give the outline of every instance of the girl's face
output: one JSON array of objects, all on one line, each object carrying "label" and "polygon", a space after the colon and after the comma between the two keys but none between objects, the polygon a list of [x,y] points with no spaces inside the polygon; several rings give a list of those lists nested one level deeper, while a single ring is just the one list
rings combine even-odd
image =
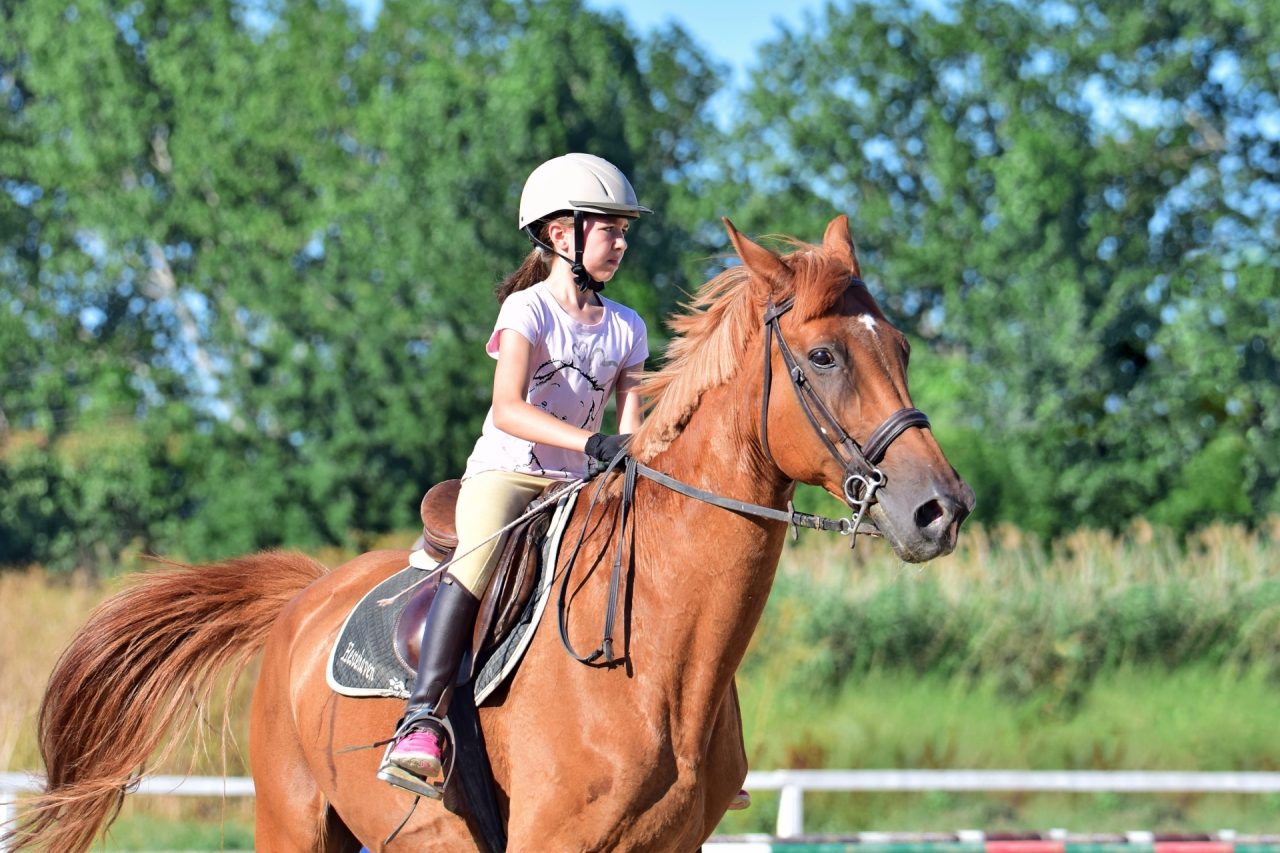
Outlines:
[{"label": "girl's face", "polygon": [[[626,234],[630,226],[630,220],[623,217],[612,217],[597,215],[587,215],[584,221],[584,247],[582,264],[595,281],[604,282],[610,281],[618,269],[627,248]],[[574,235],[572,226],[566,228],[553,224],[549,234],[553,246],[565,256],[572,258],[574,254]]]}]

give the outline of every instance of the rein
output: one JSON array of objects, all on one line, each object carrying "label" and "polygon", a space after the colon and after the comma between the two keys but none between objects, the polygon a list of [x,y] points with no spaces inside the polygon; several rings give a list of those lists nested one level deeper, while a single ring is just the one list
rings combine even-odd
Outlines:
[{"label": "rein", "polygon": [[[790,500],[786,511],[779,510],[726,497],[694,487],[647,466],[628,456],[625,449],[608,464],[594,493],[575,545],[566,563],[559,594],[557,611],[560,637],[565,650],[580,663],[591,664],[603,656],[605,665],[614,664],[613,637],[625,545],[627,519],[631,518],[634,532],[634,490],[638,476],[643,476],[675,492],[736,513],[786,522],[794,539],[798,538],[798,528],[830,531],[853,537],[858,533],[877,537],[883,535],[871,524],[865,529],[854,529],[852,518],[832,518],[795,511]],[[621,461],[624,466],[624,479],[620,514],[614,528],[619,531],[617,551],[614,560],[601,646],[587,656],[579,655],[573,648],[568,637],[566,595],[570,574],[585,539],[589,521],[607,479]]]},{"label": "rein", "polygon": [[[777,467],[768,445],[768,416],[772,376],[772,343],[775,337],[801,408],[830,453],[845,471],[842,486],[846,501],[855,514],[850,518],[830,518],[796,511],[790,500],[785,511],[732,499],[687,484],[630,458],[625,448],[613,458],[603,472],[585,516],[579,536],[565,565],[557,605],[558,628],[563,647],[575,660],[591,666],[603,657],[603,666],[615,665],[613,633],[616,617],[628,518],[632,519],[634,542],[634,494],[637,477],[643,476],[674,492],[733,512],[786,523],[794,541],[800,527],[836,532],[850,537],[853,548],[858,534],[882,536],[873,524],[863,528],[864,516],[888,477],[877,467],[891,443],[910,427],[929,428],[929,417],[915,408],[899,409],[884,420],[861,446],[849,436],[819,396],[783,337],[778,319],[794,307],[794,298],[789,298],[775,306],[771,299],[764,315],[765,331],[763,400],[761,414],[761,432],[765,455]],[[609,476],[623,462],[624,478],[620,511],[614,529],[618,530],[618,547],[614,558],[601,646],[586,656],[577,654],[568,637],[566,595],[572,569],[585,540],[590,519]]]}]

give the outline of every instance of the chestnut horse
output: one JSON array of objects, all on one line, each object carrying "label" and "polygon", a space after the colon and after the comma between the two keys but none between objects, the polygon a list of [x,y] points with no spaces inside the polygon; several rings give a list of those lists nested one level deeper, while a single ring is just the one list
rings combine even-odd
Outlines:
[{"label": "chestnut horse", "polygon": [[[475,850],[479,844],[474,826],[435,801],[423,801],[390,846],[383,843],[410,809],[413,796],[375,780],[381,749],[350,749],[387,739],[403,709],[402,700],[341,698],[326,686],[326,658],[346,615],[371,587],[406,566],[406,551],[365,553],[330,573],[301,554],[267,553],[207,566],[151,573],[101,608],[70,644],[53,675],[40,712],[40,746],[48,772],[46,792],[29,802],[15,839],[17,848],[82,853],[113,815],[132,776],[181,737],[208,699],[218,672],[266,648],[252,706],[250,749],[257,792],[256,853],[343,853],[358,850]],[[748,771],[733,680],[770,591],[787,531],[785,523],[731,512],[640,478],[635,490],[633,534],[620,623],[623,654],[617,666],[583,666],[562,650],[554,624],[540,626],[517,674],[480,712],[511,851],[696,851],[716,827]],[[886,319],[863,283],[845,216],[830,223],[822,243],[780,255],[751,242],[725,221],[742,262],[702,286],[686,316],[677,318],[665,368],[646,380],[652,412],[631,445],[634,458],[703,490],[776,509],[785,508],[798,480],[843,495],[846,472],[799,401],[779,346],[767,346],[762,317],[770,305],[791,304],[775,328],[804,367],[810,389],[850,435],[864,442],[879,423],[909,407],[907,340]],[[946,460],[922,418],[894,440],[879,466],[886,478],[869,513],[901,559],[922,562],[951,551],[974,494]],[[578,649],[596,645],[609,583],[608,559],[575,575],[568,635]],[[611,529],[597,510],[583,553],[610,554]],[[615,476],[602,497],[605,518],[618,511],[620,489]],[[580,501],[565,538],[572,542],[583,525],[587,501]]]}]

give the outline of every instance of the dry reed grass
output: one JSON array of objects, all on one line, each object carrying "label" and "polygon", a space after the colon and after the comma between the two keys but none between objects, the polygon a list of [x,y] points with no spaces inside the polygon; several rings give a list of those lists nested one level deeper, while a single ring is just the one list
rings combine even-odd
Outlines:
[{"label": "dry reed grass", "polygon": [[1262,528],[1251,530],[1241,525],[1213,524],[1178,539],[1169,529],[1154,527],[1143,519],[1137,519],[1121,534],[1083,528],[1045,545],[1036,537],[1008,524],[989,529],[976,525],[965,527],[954,553],[924,565],[907,565],[898,560],[883,542],[861,543],[850,553],[847,540],[810,534],[785,552],[779,567],[782,574],[803,575],[820,582],[850,582],[849,591],[867,593],[899,579],[933,577],[950,600],[959,600],[982,588],[1006,588],[1011,584],[1027,589],[1047,584],[1081,590],[1113,589],[1137,583],[1201,582],[1227,589],[1280,577],[1280,518],[1273,515]]},{"label": "dry reed grass", "polygon": [[[846,540],[810,534],[785,552],[766,620],[744,665],[792,673],[800,690],[821,690],[854,673],[901,666],[946,675],[997,676],[1015,693],[1026,694],[1056,683],[1064,696],[1082,690],[1100,666],[1141,657],[1134,645],[1151,619],[1167,618],[1165,628],[1144,640],[1167,645],[1149,651],[1169,665],[1208,658],[1232,669],[1262,664],[1280,669],[1280,516],[1260,530],[1214,524],[1180,542],[1173,534],[1138,520],[1121,535],[1082,529],[1046,546],[1013,527],[966,528],[955,553],[925,566],[902,565],[883,543],[861,543],[851,555]],[[120,586],[31,568],[0,570],[0,770],[38,770],[33,718],[50,672],[60,652],[94,607]],[[228,773],[247,773],[247,757],[233,744],[247,745],[248,706],[255,674],[251,667],[234,694]],[[217,732],[180,748],[164,770],[221,773]],[[407,547],[417,532],[401,531],[368,540],[368,548]],[[311,553],[330,568],[356,555],[352,549],[328,548]],[[1146,606],[1116,607],[1137,592],[1149,597]],[[1112,613],[1114,623],[1098,627],[1100,611]],[[1129,644],[1107,650],[1116,635]],[[132,556],[121,569],[139,565]]]},{"label": "dry reed grass", "polygon": [[36,712],[50,672],[58,656],[93,608],[107,596],[110,590],[102,585],[87,583],[83,576],[54,576],[36,567],[0,572],[0,770],[18,770],[39,766],[34,736]]},{"label": "dry reed grass", "polygon": [[[0,571],[0,771],[41,770],[35,735],[37,710],[49,676],[59,655],[93,610],[122,585],[117,581],[105,582],[92,581],[81,574],[67,575],[51,574],[36,566],[24,569]],[[252,826],[254,806],[252,799],[160,797],[127,797],[123,814],[127,820],[143,815],[167,825],[181,821],[215,823],[226,820]],[[248,706],[257,667],[253,665],[236,688],[227,764],[228,776],[248,773],[247,760],[236,744],[247,745]],[[209,730],[204,737],[184,745],[163,770],[186,773],[195,759],[195,772],[222,774],[219,733]],[[212,718],[221,718],[221,703],[216,701]],[[221,697],[222,689],[215,689],[215,696]],[[129,559],[126,565],[141,565]]]},{"label": "dry reed grass", "polygon": [[765,623],[755,636],[771,638],[767,649],[757,640],[743,666],[779,666],[791,672],[792,688],[811,691],[838,686],[845,678],[885,668],[975,679],[997,678],[1003,689],[1020,699],[1048,690],[1047,707],[1070,710],[1102,670],[1128,664],[1175,666],[1202,661],[1238,672],[1257,667],[1280,679],[1280,516],[1260,530],[1215,523],[1180,541],[1172,533],[1138,520],[1121,534],[1082,529],[1046,546],[1012,527],[966,529],[954,554],[924,566],[905,566],[880,542],[850,554],[844,543],[815,538],[785,551]]}]

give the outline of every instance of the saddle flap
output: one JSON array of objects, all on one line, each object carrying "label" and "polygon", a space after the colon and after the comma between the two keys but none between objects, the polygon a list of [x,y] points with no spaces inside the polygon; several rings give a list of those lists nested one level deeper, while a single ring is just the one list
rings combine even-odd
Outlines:
[{"label": "saddle flap", "polygon": [[420,505],[420,514],[423,525],[423,546],[437,559],[445,559],[457,546],[456,518],[456,506],[462,480],[454,479],[436,484],[425,494]]},{"label": "saddle flap", "polygon": [[[325,678],[330,688],[339,695],[356,698],[377,697],[407,698],[412,690],[424,622],[445,567],[434,563],[424,567],[409,566],[370,588],[350,612],[330,650]],[[559,545],[575,504],[578,491],[571,489],[559,497],[543,532],[540,525],[528,531],[534,540],[524,545],[524,555],[506,561],[514,570],[508,581],[496,586],[491,637],[502,637],[493,645],[485,636],[484,649],[473,669],[469,660],[462,672],[477,703],[486,701],[515,671],[530,644],[550,596]],[[502,590],[511,590],[512,598],[505,598]]]},{"label": "saddle flap", "polygon": [[[460,683],[470,680],[476,663],[485,653],[498,644],[516,622],[532,595],[537,576],[541,543],[550,525],[552,504],[545,511],[513,528],[508,535],[497,567],[484,595],[473,633],[472,647],[464,659],[459,678]],[[397,620],[394,635],[395,653],[409,670],[416,670],[425,619],[432,603],[441,573],[449,568],[445,562],[437,572],[417,589]],[[427,503],[436,495],[431,507],[433,521],[439,519],[439,509],[447,500],[452,513],[460,480],[443,482],[432,488],[423,501],[424,537],[431,542]],[[456,547],[456,531],[449,551]],[[451,518],[448,531],[456,530]],[[437,523],[434,529],[439,532],[442,526]]]},{"label": "saddle flap", "polygon": [[515,528],[509,536],[500,562],[486,592],[474,630],[472,661],[500,641],[522,610],[531,593],[537,570],[538,549],[549,525],[549,513],[542,513]]},{"label": "saddle flap", "polygon": [[413,593],[409,600],[399,613],[394,626],[393,639],[394,650],[401,664],[411,672],[415,672],[421,649],[423,630],[426,616],[434,599],[443,571],[435,571],[430,574]]}]

